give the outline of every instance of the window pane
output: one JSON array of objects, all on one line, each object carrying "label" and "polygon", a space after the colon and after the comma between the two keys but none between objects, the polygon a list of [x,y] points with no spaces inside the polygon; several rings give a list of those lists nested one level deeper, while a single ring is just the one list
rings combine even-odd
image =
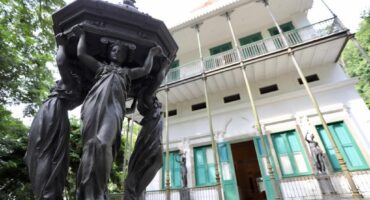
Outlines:
[{"label": "window pane", "polygon": [[223,162],[228,162],[229,159],[228,158],[227,145],[225,144],[220,144],[218,145],[219,151],[220,161]]},{"label": "window pane", "polygon": [[202,149],[196,149],[195,152],[195,159],[197,164],[199,165],[203,165],[205,164],[203,156],[203,152]]},{"label": "window pane", "polygon": [[295,153],[294,155],[294,159],[299,173],[304,173],[308,172],[308,167],[307,169],[306,163],[302,154],[303,153]]},{"label": "window pane", "polygon": [[298,140],[296,134],[295,136],[295,132],[290,132],[292,133],[287,134],[287,138],[292,151],[295,152],[300,152],[301,150],[301,148]]},{"label": "window pane", "polygon": [[344,145],[351,145],[352,147],[352,142],[350,138],[348,133],[346,131],[343,126],[333,125],[333,128],[334,132],[340,141],[341,144]]},{"label": "window pane", "polygon": [[264,170],[266,175],[270,175],[268,170],[267,163],[267,159],[268,158],[264,157],[262,159]]},{"label": "window pane", "polygon": [[222,174],[223,180],[232,180],[231,170],[230,168],[230,164],[228,163],[223,163],[221,164],[222,168]]},{"label": "window pane", "polygon": [[194,151],[195,167],[195,171],[196,185],[198,186],[205,185],[207,182],[207,168],[206,168],[204,148],[202,147],[200,148],[195,148]]},{"label": "window pane", "polygon": [[284,154],[288,152],[285,144],[284,141],[283,137],[281,135],[277,135],[275,136],[274,137],[274,141],[276,146],[275,147],[278,153],[280,154]]},{"label": "window pane", "polygon": [[283,171],[283,174],[287,175],[295,173],[293,171],[293,169],[291,163],[289,159],[288,155],[280,155],[281,167]]},{"label": "window pane", "polygon": [[215,163],[213,153],[213,151],[211,147],[207,148],[206,150],[207,164],[213,164]]},{"label": "window pane", "polygon": [[212,165],[208,165],[208,178],[209,176],[208,184],[216,183],[215,170],[215,166],[214,164]]},{"label": "window pane", "polygon": [[362,160],[359,154],[354,147],[350,146],[352,147],[345,147],[343,148],[345,152],[346,156],[347,156],[350,163],[347,164],[349,164],[353,167],[360,167],[364,165],[366,165]]}]

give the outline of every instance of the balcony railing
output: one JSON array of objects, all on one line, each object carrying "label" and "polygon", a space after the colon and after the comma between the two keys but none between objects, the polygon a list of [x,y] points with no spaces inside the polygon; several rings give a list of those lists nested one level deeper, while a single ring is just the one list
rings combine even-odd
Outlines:
[{"label": "balcony railing", "polygon": [[[351,199],[352,193],[349,184],[347,180],[342,172],[338,172],[331,175],[318,177],[312,176],[297,177],[280,180],[280,185],[283,195],[283,199]],[[370,171],[367,170],[351,172],[352,177],[357,188],[362,196],[366,199],[370,198]]]},{"label": "balcony railing", "polygon": [[[287,200],[306,199],[352,199],[352,193],[348,182],[343,172],[335,172],[337,173],[323,176],[314,176],[316,175],[294,177],[281,179],[277,181],[280,186],[282,198]],[[361,195],[366,199],[370,199],[370,170],[362,170],[360,171],[350,172],[356,187]],[[206,186],[204,187],[195,187],[189,188],[189,195],[191,200],[218,200],[217,186]],[[142,200],[166,200],[166,190],[158,190],[154,191],[146,191],[143,195]],[[170,189],[171,200],[180,200],[180,189]],[[110,200],[116,200],[123,199],[123,194],[110,194]]]},{"label": "balcony railing", "polygon": [[[206,186],[204,187],[197,187],[189,188],[189,192],[190,198],[192,200],[218,200],[217,186]],[[156,191],[149,191],[145,192],[145,200],[166,200],[166,190],[160,190]],[[171,200],[180,200],[180,190],[178,189],[171,189],[170,192],[171,196]]]},{"label": "balcony railing", "polygon": [[[176,68],[170,69],[166,78],[163,82],[163,84],[175,82],[199,75],[205,72],[219,68],[225,67],[240,62],[241,60],[246,61],[253,58],[271,53],[286,48],[280,35],[275,35],[275,36],[251,43],[240,47],[241,58],[238,57],[237,49],[233,49],[222,53],[207,57],[202,60],[196,60]],[[345,30],[338,22],[336,18],[332,18],[311,25],[285,32],[283,33],[287,39],[290,46],[301,44]]]}]

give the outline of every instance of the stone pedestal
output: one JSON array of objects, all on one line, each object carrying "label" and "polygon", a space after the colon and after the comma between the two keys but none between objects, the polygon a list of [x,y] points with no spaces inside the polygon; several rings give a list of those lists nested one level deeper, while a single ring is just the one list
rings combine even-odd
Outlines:
[{"label": "stone pedestal", "polygon": [[331,181],[330,176],[326,175],[319,175],[315,177],[317,178],[317,179],[321,190],[323,195],[331,195],[336,194],[335,190]]},{"label": "stone pedestal", "polygon": [[180,194],[180,200],[190,200],[190,189],[188,188],[183,188],[179,190]]}]

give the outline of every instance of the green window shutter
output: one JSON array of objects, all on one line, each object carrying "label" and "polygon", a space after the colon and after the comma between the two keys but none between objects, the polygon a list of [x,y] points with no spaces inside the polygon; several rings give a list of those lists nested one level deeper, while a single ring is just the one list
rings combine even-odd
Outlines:
[{"label": "green window shutter", "polygon": [[252,34],[239,39],[239,42],[241,46],[255,42],[259,41],[263,39],[261,34],[260,32],[258,33]]},{"label": "green window shutter", "polygon": [[[267,162],[266,159],[268,159],[262,147],[262,141],[259,136],[254,138],[254,143],[257,155],[259,165],[261,172],[262,178],[263,176],[263,181],[266,191],[267,199],[275,199],[274,195],[273,188],[270,177],[267,173],[267,165],[266,167]],[[274,174],[275,179],[278,181],[279,178],[276,173],[276,169],[274,164],[275,163],[271,162]],[[267,144],[268,151],[270,154],[271,156],[271,153],[269,145]],[[267,137],[265,136],[264,135],[264,139],[265,143],[267,141]]]},{"label": "green window shutter", "polygon": [[227,145],[224,143],[218,145],[219,151],[219,155],[221,163],[222,162],[229,162],[229,158],[227,149]]},{"label": "green window shutter", "polygon": [[[294,30],[295,28],[293,24],[291,23],[293,22],[287,22],[289,23],[281,24],[280,27],[281,28],[283,32],[288,32],[286,31]],[[269,29],[268,30],[271,36],[278,35],[279,33],[277,27],[273,27]]]},{"label": "green window shutter", "polygon": [[179,66],[179,60],[177,60],[179,59],[175,60],[171,63],[170,68],[172,68],[170,69],[175,68]]},{"label": "green window shutter", "polygon": [[173,161],[174,159],[172,170],[172,182],[173,188],[180,188],[182,186],[181,175],[181,166],[179,161],[181,161],[181,157],[178,151],[173,154]]},{"label": "green window shutter", "polygon": [[170,66],[170,70],[167,75],[169,81],[175,81],[180,79],[180,69],[178,68],[179,66],[179,60],[176,60],[172,62]]},{"label": "green window shutter", "polygon": [[211,147],[212,146],[203,146],[205,147],[200,147],[194,148],[195,169],[196,182],[196,186],[200,186],[211,185],[216,183],[215,170],[215,162],[213,156],[213,151]]},{"label": "green window shutter", "polygon": [[233,43],[230,42],[220,45],[217,46],[209,49],[210,53],[210,55],[213,55],[227,51],[232,49],[232,44]]},{"label": "green window shutter", "polygon": [[195,167],[196,184],[197,186],[206,185],[207,183],[207,170],[205,157],[204,148],[196,148],[194,149]]},{"label": "green window shutter", "polygon": [[[296,29],[295,28],[291,21],[287,23],[280,25],[280,27],[284,33],[290,31],[290,33],[286,34],[285,35],[290,45],[294,45],[302,42],[302,40],[298,32],[296,31],[291,31]],[[283,47],[283,43],[280,38],[274,38],[273,40],[275,45],[277,48],[281,48]],[[269,29],[268,30],[271,36],[274,36],[279,34],[277,27],[273,27]]]},{"label": "green window shutter", "polygon": [[263,40],[261,33],[256,33],[239,39],[239,42],[242,47],[242,54],[244,59],[250,58],[256,56],[266,53],[267,53],[267,49],[264,43],[265,42],[261,42],[253,44],[252,43]]},{"label": "green window shutter", "polygon": [[295,131],[285,131],[287,132],[276,133],[272,134],[272,138],[275,149],[283,176],[291,176],[306,175],[310,173],[310,171],[307,158],[305,154],[301,143]]},{"label": "green window shutter", "polygon": [[[356,170],[369,169],[368,165],[347,127],[343,122],[336,122],[328,124],[329,128],[333,135],[334,140],[340,152],[344,158],[348,166],[349,170]],[[333,149],[330,143],[327,135],[322,126],[317,126],[320,136],[324,144],[326,150],[329,149],[327,145],[332,149]],[[329,155],[329,159],[335,171],[341,170],[340,169],[338,161],[335,156],[335,151]]]},{"label": "green window shutter", "polygon": [[324,147],[327,155],[334,171],[339,171],[341,170],[339,162],[336,157],[336,155],[333,147],[328,137],[328,136],[324,130],[322,126],[317,126],[316,129],[317,129],[322,142],[323,142]]},{"label": "green window shutter", "polygon": [[208,147],[204,147],[204,149],[206,157],[207,163],[208,177],[207,184],[214,184],[216,183],[216,179],[215,162],[213,154],[213,150],[211,146],[206,146]]},{"label": "green window shutter", "polygon": [[[169,156],[170,176],[171,188],[179,188],[182,186],[181,177],[181,168],[180,163],[175,160],[180,160],[180,158],[179,151],[175,151],[173,152],[169,152]],[[164,152],[163,159],[164,163],[162,169],[162,188],[164,189],[166,188],[165,184],[166,180],[166,155]]]}]

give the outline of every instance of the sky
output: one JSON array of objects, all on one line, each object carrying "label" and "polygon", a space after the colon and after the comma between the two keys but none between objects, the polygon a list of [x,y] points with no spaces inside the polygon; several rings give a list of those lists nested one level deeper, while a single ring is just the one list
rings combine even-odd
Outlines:
[{"label": "sky", "polygon": [[[198,7],[208,0],[136,0],[136,5],[140,11],[150,14],[153,17],[164,21],[167,27],[171,27],[186,19],[190,15],[191,11]],[[364,10],[370,10],[370,0],[324,0],[332,10],[341,20],[346,27],[350,29],[352,33],[355,33],[358,29],[361,18],[360,18]],[[313,23],[327,19],[332,17],[328,9],[323,6],[321,0],[314,0],[313,8],[308,13],[308,19]],[[20,105],[18,106],[12,106],[10,109],[14,111],[12,116],[22,119],[26,125],[30,125],[32,120],[31,118],[23,118],[22,109],[23,111],[24,106]],[[76,108],[71,114],[79,118],[79,108]],[[108,0],[109,2],[116,3],[124,2],[122,0]],[[75,0],[65,0],[66,3],[70,3]]]},{"label": "sky", "polygon": [[[139,9],[141,11],[149,14],[153,17],[164,21],[167,26],[171,27],[177,24],[182,19],[186,18],[192,10],[208,0],[136,0],[136,5]],[[328,5],[338,16],[342,21],[346,27],[350,28],[351,32],[356,32],[358,25],[361,20],[360,15],[366,9],[370,9],[370,0],[324,0]],[[321,0],[314,0],[314,4],[313,8],[309,12],[308,18],[313,22],[317,22],[332,17],[327,9],[323,7]],[[110,2],[115,3],[120,3],[124,0],[107,0]],[[66,3],[69,3],[75,0],[65,0]]]}]

